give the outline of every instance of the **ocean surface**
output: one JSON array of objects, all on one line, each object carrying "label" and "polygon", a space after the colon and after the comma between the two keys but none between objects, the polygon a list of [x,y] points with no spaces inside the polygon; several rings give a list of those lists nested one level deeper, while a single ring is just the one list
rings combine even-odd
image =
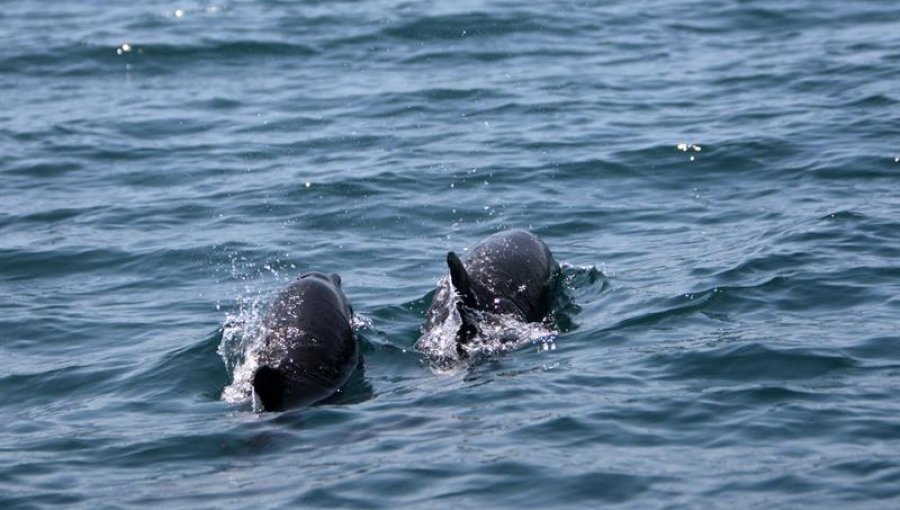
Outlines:
[{"label": "ocean surface", "polygon": [[[0,9],[0,488],[0,508],[445,508],[452,509],[589,508],[900,508],[900,4],[889,0],[823,1],[376,1],[81,2],[6,0]],[[437,367],[414,348],[449,249],[462,253],[481,239],[506,228],[526,228],[542,236],[563,267],[564,285],[550,338],[451,367]],[[352,307],[365,366],[337,398],[325,405],[276,413],[255,413],[247,384],[247,354],[271,298],[307,269],[339,273]]]}]

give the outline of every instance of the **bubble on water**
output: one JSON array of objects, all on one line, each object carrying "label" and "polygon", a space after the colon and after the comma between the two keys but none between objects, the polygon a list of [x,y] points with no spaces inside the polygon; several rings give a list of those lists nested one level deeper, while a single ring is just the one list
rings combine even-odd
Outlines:
[{"label": "bubble on water", "polygon": [[555,350],[557,347],[555,337],[543,339],[537,342],[538,350],[541,351]]},{"label": "bubble on water", "polygon": [[358,330],[364,328],[370,328],[374,325],[372,319],[364,315],[358,313],[354,313],[351,318],[351,326],[354,330]]},{"label": "bubble on water", "polygon": [[694,152],[701,152],[702,148],[700,145],[691,143],[685,143],[684,142],[676,144],[676,150],[683,152],[693,151]]}]

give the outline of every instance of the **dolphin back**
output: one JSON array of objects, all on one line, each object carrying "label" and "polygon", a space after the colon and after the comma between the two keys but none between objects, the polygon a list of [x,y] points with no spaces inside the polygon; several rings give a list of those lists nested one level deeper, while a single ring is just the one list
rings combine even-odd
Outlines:
[{"label": "dolphin back", "polygon": [[540,322],[551,312],[556,282],[559,276],[559,267],[548,247],[538,236],[524,230],[511,230],[497,233],[483,240],[474,247],[465,259],[464,264],[472,290],[480,304],[480,308],[493,312],[516,315],[526,322]]},{"label": "dolphin back", "polygon": [[353,335],[351,320],[351,309],[340,287],[340,279],[335,275],[329,276],[322,273],[306,273],[277,296],[264,319],[265,334],[259,358],[259,366],[253,376],[254,390],[261,401],[265,410],[279,410],[289,405],[310,405],[329,397],[346,383],[358,361],[358,347]]}]

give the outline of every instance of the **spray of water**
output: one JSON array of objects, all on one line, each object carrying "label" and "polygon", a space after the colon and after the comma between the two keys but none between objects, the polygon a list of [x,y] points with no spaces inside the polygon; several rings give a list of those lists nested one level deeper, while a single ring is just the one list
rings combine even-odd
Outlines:
[{"label": "spray of water", "polygon": [[472,311],[478,325],[478,333],[472,341],[462,346],[466,355],[461,357],[457,347],[457,333],[463,324],[458,307],[460,301],[458,295],[449,278],[445,276],[439,281],[435,301],[446,303],[443,308],[430,310],[427,323],[433,326],[426,328],[416,344],[416,348],[427,355],[432,369],[440,372],[451,370],[465,359],[473,359],[497,355],[529,345],[535,345],[541,350],[555,350],[557,333],[552,325],[554,322],[552,317],[542,323],[526,323],[511,315],[499,314],[483,311]]},{"label": "spray of water", "polygon": [[262,296],[255,296],[248,299],[242,299],[239,309],[236,313],[226,315],[222,338],[218,351],[226,366],[227,371],[232,377],[232,381],[222,392],[222,400],[229,403],[244,403],[252,399],[252,375],[258,366],[259,352],[265,331],[262,322]]}]

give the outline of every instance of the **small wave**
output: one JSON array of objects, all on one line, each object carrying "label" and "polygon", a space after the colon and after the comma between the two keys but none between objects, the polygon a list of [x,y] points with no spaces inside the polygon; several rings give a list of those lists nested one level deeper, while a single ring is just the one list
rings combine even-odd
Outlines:
[{"label": "small wave", "polygon": [[27,250],[23,249],[0,249],[0,267],[4,267],[6,277],[10,280],[33,278],[35,274],[52,274],[58,276],[88,273],[98,270],[124,269],[139,262],[143,262],[141,254],[127,250],[107,248],[76,248],[58,249]]},{"label": "small wave", "polygon": [[591,295],[595,296],[600,294],[609,288],[609,278],[614,277],[614,272],[609,268],[604,266],[598,267],[594,265],[586,266],[577,266],[564,262],[560,264],[562,272],[562,283],[564,288],[578,294],[579,298]]},{"label": "small wave", "polygon": [[656,324],[682,316],[696,313],[705,309],[718,298],[722,295],[722,288],[713,288],[699,292],[690,293],[666,299],[659,310],[644,312],[632,317],[628,317],[623,319],[609,329],[621,329],[639,326],[646,326]]},{"label": "small wave", "polygon": [[123,64],[141,64],[159,72],[170,73],[174,69],[171,64],[180,62],[199,63],[214,62],[218,65],[260,58],[300,58],[316,56],[319,52],[315,48],[304,44],[250,39],[252,40],[212,40],[201,43],[179,44],[148,42],[144,43],[138,42],[126,43],[116,47],[82,43],[74,44],[60,44],[50,47],[35,47],[10,56],[0,61],[0,72],[12,74],[45,74],[50,73],[62,76],[91,76],[103,72],[113,66],[117,69]]},{"label": "small wave", "polygon": [[426,50],[411,54],[402,61],[406,64],[434,64],[442,62],[453,63],[459,63],[461,62],[470,63],[474,61],[488,63],[499,62],[508,59],[515,55],[509,52],[476,50],[462,51],[440,51],[429,48],[426,52]]},{"label": "small wave", "polygon": [[120,390],[129,391],[155,401],[164,401],[178,398],[186,394],[198,395],[205,401],[214,401],[219,399],[224,379],[221,368],[214,354],[221,343],[222,329],[217,327],[212,333],[197,341],[165,352],[154,362],[140,363],[122,384]]},{"label": "small wave", "polygon": [[858,363],[853,359],[843,355],[820,352],[814,349],[804,348],[780,348],[760,343],[750,343],[737,345],[731,344],[705,351],[695,350],[660,353],[655,355],[656,361],[667,367],[667,378],[690,379],[724,379],[744,382],[758,380],[780,381],[785,380],[808,380],[856,367]]},{"label": "small wave", "polygon": [[610,269],[593,266],[576,266],[563,261],[561,265],[561,277],[559,286],[557,290],[552,314],[553,320],[560,332],[568,332],[579,328],[575,318],[583,309],[583,307],[596,301],[609,290],[609,279],[613,274]]},{"label": "small wave", "polygon": [[239,62],[249,59],[272,58],[293,58],[312,57],[319,52],[309,45],[279,41],[253,40],[213,40],[202,43],[181,45],[160,43],[133,44],[129,53],[120,55],[114,53],[110,56],[102,55],[104,59],[115,57],[122,63],[140,63],[149,65],[157,63],[166,63],[167,66],[174,62],[184,61],[194,63],[215,62],[219,65],[235,61]]},{"label": "small wave", "polygon": [[458,14],[431,16],[425,17],[406,23],[385,28],[382,33],[387,36],[418,41],[450,40],[471,37],[496,37],[514,33],[538,31],[545,27],[528,16],[496,16],[484,13],[465,13]]}]

